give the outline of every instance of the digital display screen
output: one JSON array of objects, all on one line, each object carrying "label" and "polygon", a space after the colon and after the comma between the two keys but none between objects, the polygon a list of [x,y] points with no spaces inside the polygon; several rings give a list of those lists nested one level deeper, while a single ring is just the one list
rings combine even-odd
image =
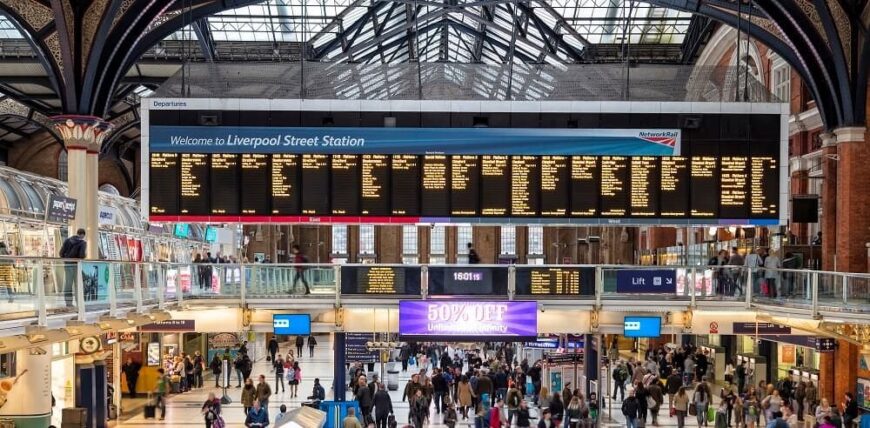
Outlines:
[{"label": "digital display screen", "polygon": [[246,154],[150,153],[150,174],[151,192],[149,213],[166,221],[188,221],[184,216],[232,216],[241,220],[279,216],[335,216],[362,220],[391,217],[430,218],[470,217],[508,219],[717,219],[779,219],[779,164],[770,156],[683,157],[625,156],[442,155],[330,154]]},{"label": "digital display screen", "polygon": [[534,295],[575,296],[583,294],[594,294],[594,269],[587,268],[561,267],[535,267],[517,266],[515,270],[516,280],[516,295]]},{"label": "digital display screen", "polygon": [[624,336],[631,338],[658,338],[661,334],[661,317],[626,316],[624,319]]},{"label": "digital display screen", "polygon": [[489,266],[430,266],[428,270],[429,290],[429,295],[485,295],[496,294],[500,295],[507,292],[507,279],[508,271],[507,267]]},{"label": "digital display screen", "polygon": [[534,339],[537,335],[537,303],[532,301],[459,301],[453,300],[435,301],[431,300],[425,301],[399,301],[399,335],[405,338],[443,336],[472,336],[478,338],[498,337],[523,338]]},{"label": "digital display screen", "polygon": [[343,294],[386,295],[393,295],[420,294],[421,272],[420,267],[376,266],[341,266],[341,288]]},{"label": "digital display screen", "polygon": [[311,320],[309,314],[273,314],[273,333],[277,335],[311,335]]}]

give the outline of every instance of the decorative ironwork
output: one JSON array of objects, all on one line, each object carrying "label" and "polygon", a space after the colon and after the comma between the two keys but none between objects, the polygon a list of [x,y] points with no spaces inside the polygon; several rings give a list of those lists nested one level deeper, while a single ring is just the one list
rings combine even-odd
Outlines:
[{"label": "decorative ironwork", "polygon": [[3,0],[2,3],[13,10],[16,13],[32,28],[37,31],[41,30],[54,19],[54,15],[51,9],[38,2],[30,0]]},{"label": "decorative ironwork", "polygon": [[55,131],[60,135],[67,149],[75,148],[80,149],[85,149],[90,152],[99,153],[101,147],[105,139],[112,129],[113,125],[100,118],[92,116],[69,115],[53,116],[52,119]]}]

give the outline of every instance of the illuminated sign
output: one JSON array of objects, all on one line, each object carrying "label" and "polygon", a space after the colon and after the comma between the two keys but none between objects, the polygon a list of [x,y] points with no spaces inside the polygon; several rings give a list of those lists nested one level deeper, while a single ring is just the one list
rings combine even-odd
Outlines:
[{"label": "illuminated sign", "polygon": [[399,335],[412,337],[443,336],[503,337],[514,338],[535,338],[537,334],[537,302],[517,301],[448,301],[400,301],[399,312]]}]

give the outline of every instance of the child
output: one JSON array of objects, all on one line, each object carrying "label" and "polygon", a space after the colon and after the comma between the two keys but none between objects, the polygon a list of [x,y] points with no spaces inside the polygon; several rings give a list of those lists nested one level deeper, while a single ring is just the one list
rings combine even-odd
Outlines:
[{"label": "child", "polygon": [[276,416],[275,423],[273,425],[278,426],[280,421],[285,417],[287,412],[287,408],[286,405],[282,404],[279,409],[279,413]]}]

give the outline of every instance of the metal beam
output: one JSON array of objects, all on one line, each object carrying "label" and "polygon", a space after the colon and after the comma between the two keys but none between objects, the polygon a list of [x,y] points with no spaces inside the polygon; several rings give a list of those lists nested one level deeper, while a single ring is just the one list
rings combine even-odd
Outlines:
[{"label": "metal beam", "polygon": [[209,24],[207,16],[194,22],[191,25],[196,36],[202,53],[207,62],[213,62],[218,59],[218,53],[216,49],[212,33]]}]

